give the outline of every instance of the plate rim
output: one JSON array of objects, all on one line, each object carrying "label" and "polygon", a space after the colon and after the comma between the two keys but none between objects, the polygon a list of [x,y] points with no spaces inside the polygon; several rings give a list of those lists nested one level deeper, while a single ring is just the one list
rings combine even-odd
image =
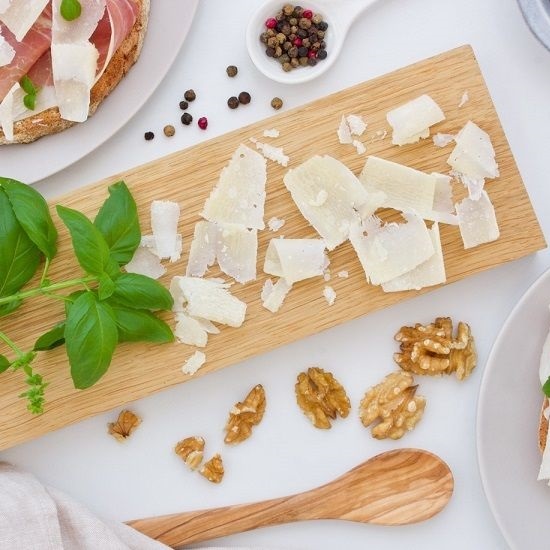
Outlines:
[{"label": "plate rim", "polygon": [[541,0],[517,0],[524,19],[533,34],[546,49],[550,50],[550,26],[544,26],[541,23],[541,16],[546,16],[547,22],[550,22],[550,5],[547,9],[542,3]]}]

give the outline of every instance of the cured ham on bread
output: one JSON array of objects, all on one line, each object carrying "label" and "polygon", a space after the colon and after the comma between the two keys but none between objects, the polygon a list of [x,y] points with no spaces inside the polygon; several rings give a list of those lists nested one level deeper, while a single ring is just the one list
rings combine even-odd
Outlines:
[{"label": "cured ham on bread", "polygon": [[0,144],[27,143],[46,135],[58,132],[87,119],[116,86],[139,57],[147,25],[150,0],[78,0],[80,14],[73,19],[66,19],[62,9],[63,0],[0,0]]}]

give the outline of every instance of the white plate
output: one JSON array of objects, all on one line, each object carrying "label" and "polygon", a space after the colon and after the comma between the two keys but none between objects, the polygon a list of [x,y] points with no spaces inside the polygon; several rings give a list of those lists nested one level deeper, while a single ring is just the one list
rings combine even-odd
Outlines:
[{"label": "white plate", "polygon": [[149,24],[142,52],[138,61],[108,98],[99,107],[95,115],[85,122],[58,134],[44,137],[31,144],[19,145],[9,145],[0,147],[0,176],[13,178],[27,183],[32,183],[52,175],[82,158],[103,143],[120,129],[143,105],[155,90],[169,70],[181,48],[189,30],[198,4],[198,0],[152,0]]},{"label": "white plate", "polygon": [[479,467],[485,491],[494,516],[510,546],[514,549],[547,550],[550,546],[550,534],[548,526],[548,516],[550,509],[550,489],[545,482],[536,480],[541,460],[538,444],[538,425],[542,399],[538,371],[541,349],[550,326],[550,271],[547,271],[532,285],[512,311],[497,337],[485,369],[479,396],[477,420],[477,440]]}]

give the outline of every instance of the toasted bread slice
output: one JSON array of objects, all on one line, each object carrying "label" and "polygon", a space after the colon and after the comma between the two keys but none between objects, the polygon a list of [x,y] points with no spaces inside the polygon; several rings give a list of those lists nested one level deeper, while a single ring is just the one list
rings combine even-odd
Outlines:
[{"label": "toasted bread slice", "polygon": [[543,403],[540,416],[539,425],[539,448],[542,454],[546,446],[548,432],[549,422],[544,415],[544,411],[549,405],[549,401],[547,397],[545,397]]},{"label": "toasted bread slice", "polygon": [[[91,90],[91,96],[89,116],[93,115],[101,103],[118,84],[137,60],[140,54],[148,23],[150,0],[136,0],[140,5],[140,11],[135,23],[128,35],[114,54],[102,76]],[[50,108],[35,115],[14,123],[14,141],[7,141],[0,128],[0,145],[18,143],[28,143],[44,136],[60,132],[70,127],[76,123],[62,119],[57,108]]]}]

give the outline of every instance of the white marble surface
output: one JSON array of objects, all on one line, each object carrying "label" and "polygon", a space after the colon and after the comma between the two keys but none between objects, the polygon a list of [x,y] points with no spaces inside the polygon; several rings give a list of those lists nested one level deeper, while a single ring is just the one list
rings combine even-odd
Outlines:
[{"label": "white marble surface", "polygon": [[[115,410],[1,453],[0,457],[30,470],[46,482],[69,493],[103,516],[120,520],[275,497],[310,488],[333,478],[377,452],[402,446],[419,446],[437,453],[450,464],[457,484],[452,501],[440,515],[423,524],[396,529],[326,521],[282,526],[230,537],[220,542],[235,546],[247,544],[295,549],[331,549],[342,542],[348,548],[497,549],[506,547],[485,500],[477,468],[475,422],[478,388],[491,345],[508,312],[533,280],[550,265],[550,252],[544,252],[487,272],[218,372],[136,402],[132,406],[145,420],[128,443],[121,445],[106,435],[105,424],[117,414]],[[37,185],[50,198],[124,169],[273,114],[268,102],[275,94],[284,98],[287,109],[464,43],[473,45],[520,169],[546,235],[550,235],[550,168],[548,163],[550,107],[550,54],[530,35],[514,0],[386,0],[362,17],[349,34],[345,50],[328,78],[291,88],[269,82],[253,69],[246,55],[244,37],[247,15],[256,3],[243,0],[202,0],[192,31],[172,71],[141,113],[113,138],[82,161]],[[334,372],[348,389],[355,408],[364,390],[392,369],[393,334],[404,322],[428,321],[439,314],[469,321],[478,340],[479,368],[463,385],[453,379],[421,380],[421,388],[429,403],[420,427],[400,442],[374,442],[353,414],[327,432],[314,431],[295,406],[292,389],[297,372],[316,363]],[[248,442],[235,448],[224,448],[222,428],[229,407],[256,383],[265,385],[269,402],[265,419]],[[207,439],[207,454],[222,450],[226,465],[226,479],[217,487],[188,471],[170,449],[178,439],[196,432]],[[191,110],[195,117],[206,115],[211,123],[207,132],[179,125],[177,101],[189,86],[199,95]],[[225,98],[243,90],[251,91],[252,105],[229,113]],[[162,136],[162,125],[172,121],[178,132],[172,140]],[[223,74],[227,64],[239,65],[239,77],[231,80]],[[145,144],[142,132],[154,128],[158,138]],[[524,365],[526,376],[536,376],[535,366]]]}]

